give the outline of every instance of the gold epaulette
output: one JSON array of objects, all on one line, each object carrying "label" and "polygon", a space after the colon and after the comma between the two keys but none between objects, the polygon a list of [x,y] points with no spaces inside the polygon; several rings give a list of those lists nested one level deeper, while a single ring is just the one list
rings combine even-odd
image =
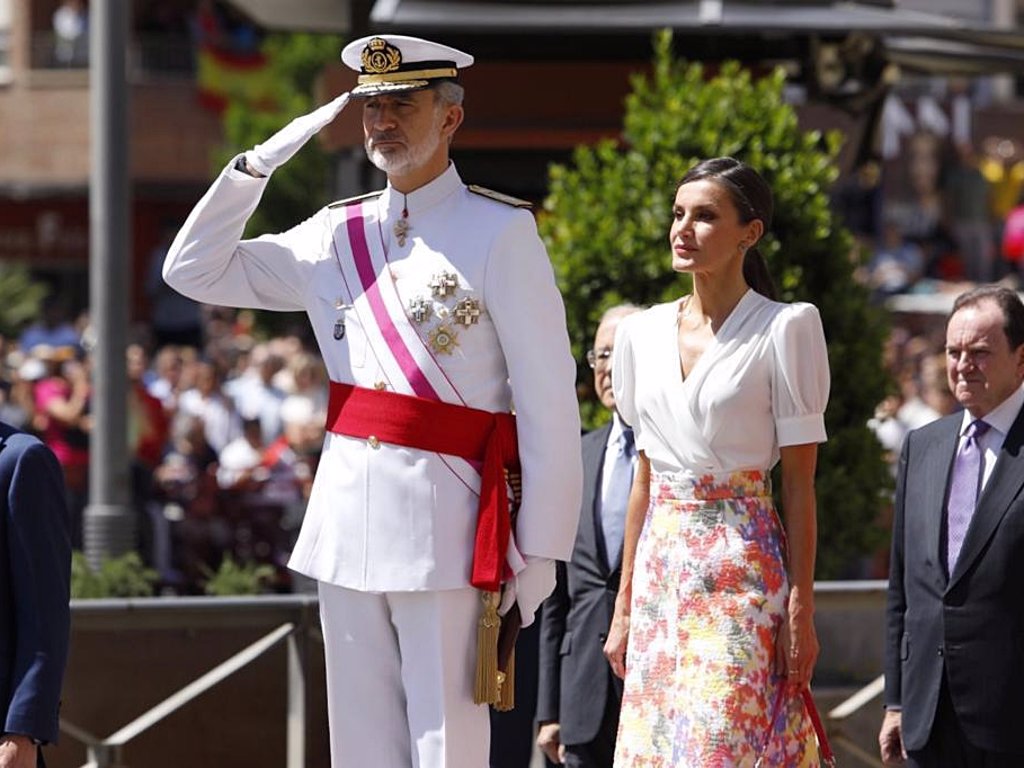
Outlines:
[{"label": "gold epaulette", "polygon": [[384,190],[377,190],[337,201],[333,202],[328,205],[329,208],[342,207],[369,199],[377,197],[383,194]]},{"label": "gold epaulette", "polygon": [[510,206],[529,209],[533,207],[531,202],[524,200],[476,185],[468,185],[467,189],[471,192]]}]

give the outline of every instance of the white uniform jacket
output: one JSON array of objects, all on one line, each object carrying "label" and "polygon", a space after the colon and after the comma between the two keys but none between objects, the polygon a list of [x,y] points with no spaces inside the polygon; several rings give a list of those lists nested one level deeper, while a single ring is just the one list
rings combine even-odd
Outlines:
[{"label": "white uniform jacket", "polygon": [[[368,238],[386,260],[385,290],[396,290],[415,342],[424,346],[465,405],[494,412],[508,412],[515,400],[524,494],[508,559],[515,570],[522,566],[517,554],[568,560],[577,525],[582,480],[574,363],[570,354],[563,305],[531,213],[471,192],[451,165],[439,178],[405,196],[389,187],[378,196],[362,201]],[[480,475],[462,459],[328,433],[302,529],[289,566],[315,579],[358,590],[389,591],[459,588],[469,585]],[[345,228],[345,205],[335,203],[284,233],[240,241],[245,223],[258,204],[267,181],[237,171],[232,161],[193,210],[169,250],[162,272],[167,283],[194,300],[220,305],[307,312],[332,381],[403,391],[367,306],[367,294],[352,276],[352,256]],[[458,323],[454,309],[461,298],[480,313]],[[410,231],[402,246],[393,229],[405,208]],[[456,278],[457,287],[434,290],[430,284],[436,276]]]}]

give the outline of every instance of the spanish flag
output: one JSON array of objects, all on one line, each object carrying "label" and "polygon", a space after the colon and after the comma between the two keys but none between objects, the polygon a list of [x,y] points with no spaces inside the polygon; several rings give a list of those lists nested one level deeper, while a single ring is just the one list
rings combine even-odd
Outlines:
[{"label": "spanish flag", "polygon": [[200,103],[212,111],[222,113],[231,99],[239,100],[254,109],[273,109],[275,105],[272,79],[265,54],[260,51],[235,52],[205,44],[199,47],[197,66],[197,81]]}]

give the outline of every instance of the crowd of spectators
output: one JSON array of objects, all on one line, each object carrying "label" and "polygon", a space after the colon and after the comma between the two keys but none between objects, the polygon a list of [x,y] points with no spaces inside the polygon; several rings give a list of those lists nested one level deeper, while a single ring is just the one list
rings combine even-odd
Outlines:
[{"label": "crowd of spectators", "polygon": [[922,132],[910,138],[898,163],[869,159],[834,190],[834,208],[853,234],[866,259],[857,277],[871,288],[873,298],[880,303],[897,294],[912,293],[960,292],[964,283],[984,283],[1002,280],[1018,286],[1024,273],[1024,226],[1019,233],[1013,221],[1024,220],[1024,209],[1021,205],[1024,186],[1024,150],[1016,140],[992,136],[983,141],[979,152],[973,145]]},{"label": "crowd of spectators", "polygon": [[[274,565],[277,576],[273,588],[283,591],[309,589],[284,567],[300,525],[322,443],[326,408],[325,374],[321,362],[298,335],[281,335],[265,341],[253,340],[251,313],[203,307],[202,339],[155,345],[151,328],[141,332],[128,348],[126,361],[128,446],[131,458],[132,505],[136,519],[140,550],[147,565],[157,571],[161,593],[197,594],[227,554],[237,561]],[[85,316],[72,323],[64,318],[59,300],[47,299],[39,321],[25,330],[17,341],[5,340],[0,351],[0,419],[38,435],[53,449],[65,472],[75,548],[82,547],[83,519],[88,500],[91,366],[88,320]]]}]

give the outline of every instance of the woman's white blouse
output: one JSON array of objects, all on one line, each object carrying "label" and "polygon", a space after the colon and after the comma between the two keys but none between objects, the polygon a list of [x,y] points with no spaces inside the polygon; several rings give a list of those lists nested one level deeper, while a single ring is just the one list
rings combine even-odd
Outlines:
[{"label": "woman's white blouse", "polygon": [[655,471],[700,473],[772,468],[779,458],[779,446],[825,442],[824,414],[830,385],[827,351],[819,313],[812,304],[778,304],[749,289],[719,328],[712,341],[684,380],[677,342],[679,301],[658,305],[622,319],[616,332],[612,377],[617,408],[624,421],[633,426],[637,447],[645,452]]}]

